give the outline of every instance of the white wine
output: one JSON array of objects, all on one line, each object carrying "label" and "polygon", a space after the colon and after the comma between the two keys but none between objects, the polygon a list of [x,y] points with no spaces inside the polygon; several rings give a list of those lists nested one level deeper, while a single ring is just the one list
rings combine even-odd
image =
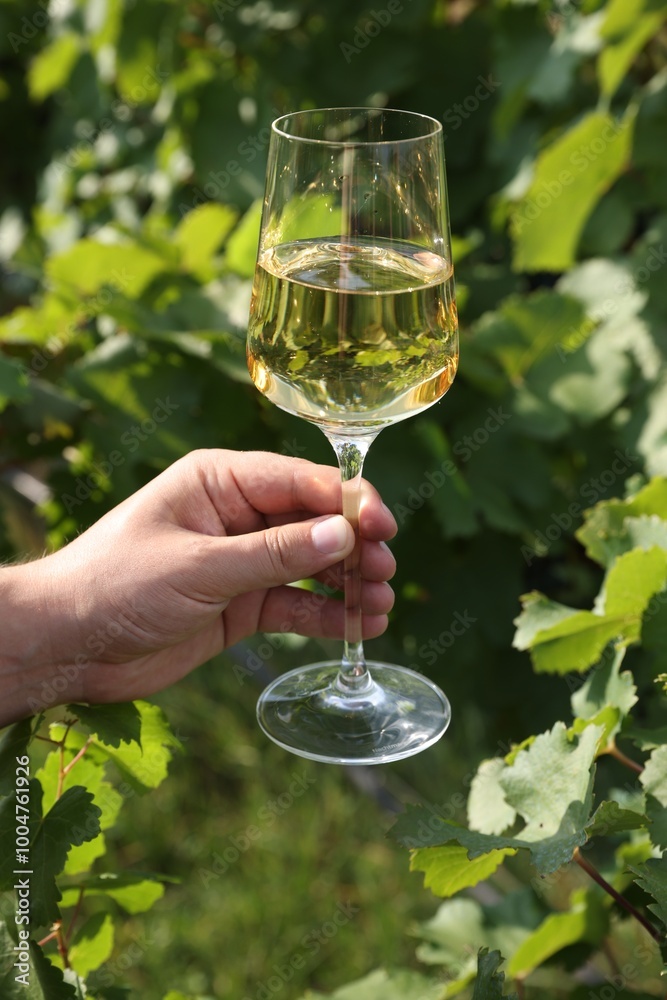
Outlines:
[{"label": "white wine", "polygon": [[400,420],[433,404],[448,390],[456,373],[458,358],[458,332],[451,262],[422,246],[383,239],[329,237],[281,244],[259,254],[252,297],[248,341],[248,367],[255,386],[275,404],[296,415],[327,428],[372,429]]}]

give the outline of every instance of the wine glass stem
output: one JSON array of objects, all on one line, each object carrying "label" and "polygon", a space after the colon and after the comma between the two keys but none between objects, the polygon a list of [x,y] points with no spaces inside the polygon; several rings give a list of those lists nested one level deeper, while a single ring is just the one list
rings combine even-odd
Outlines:
[{"label": "wine glass stem", "polygon": [[339,684],[344,687],[359,690],[370,682],[364,654],[362,638],[361,583],[360,567],[361,545],[359,530],[359,516],[361,493],[361,482],[364,459],[376,433],[352,440],[332,434],[327,435],[337,455],[342,481],[342,513],[351,525],[355,534],[355,547],[344,563],[345,637]]}]

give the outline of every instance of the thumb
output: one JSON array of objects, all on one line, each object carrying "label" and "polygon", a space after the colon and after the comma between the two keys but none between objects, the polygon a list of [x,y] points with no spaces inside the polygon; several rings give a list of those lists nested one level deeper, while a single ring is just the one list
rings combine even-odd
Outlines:
[{"label": "thumb", "polygon": [[353,528],[341,514],[299,522],[289,523],[260,531],[215,539],[211,554],[215,575],[215,590],[227,597],[289,583],[312,576],[344,559],[354,549],[355,539]]}]

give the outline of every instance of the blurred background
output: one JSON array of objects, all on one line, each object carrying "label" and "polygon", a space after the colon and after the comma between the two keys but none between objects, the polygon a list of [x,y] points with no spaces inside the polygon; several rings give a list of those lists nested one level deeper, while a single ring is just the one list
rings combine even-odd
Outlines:
[{"label": "blurred background", "polygon": [[410,762],[353,772],[290,758],[262,738],[253,719],[257,692],[278,671],[336,654],[330,644],[294,639],[282,647],[263,636],[211,663],[158,699],[185,747],[168,780],[148,801],[128,800],[111,840],[113,865],[159,870],[181,879],[148,915],[128,919],[104,974],[107,986],[127,980],[139,996],[159,997],[171,987],[214,996],[252,997],[287,955],[305,955],[284,993],[331,989],[382,964],[416,965],[409,927],[437,909],[403,851],[383,836],[403,802],[427,799],[459,815],[477,762],[568,714],[567,681],[533,675],[528,658],[511,647],[520,595],[538,586],[556,600],[588,608],[601,580],[573,536],[584,509],[653,473],[667,473],[666,329],[667,145],[667,4],[650,0],[380,0],[372,7],[354,0],[50,0],[4,0],[0,7],[0,558],[6,560],[58,547],[185,452],[198,447],[260,448],[333,463],[324,435],[262,400],[246,375],[244,339],[270,125],[276,114],[298,108],[359,103],[421,111],[443,121],[462,339],[460,372],[449,395],[425,415],[384,431],[370,454],[366,471],[398,518],[396,606],[387,635],[371,644],[374,658],[402,661],[438,680],[453,703],[454,722],[442,743]]}]

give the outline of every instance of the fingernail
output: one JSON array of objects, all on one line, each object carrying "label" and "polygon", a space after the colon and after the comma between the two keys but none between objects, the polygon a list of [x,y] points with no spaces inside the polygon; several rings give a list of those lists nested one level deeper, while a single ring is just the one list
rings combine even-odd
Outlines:
[{"label": "fingernail", "polygon": [[341,515],[334,515],[316,523],[313,527],[311,533],[314,546],[323,554],[332,555],[344,551],[347,547],[349,529],[345,518]]}]

